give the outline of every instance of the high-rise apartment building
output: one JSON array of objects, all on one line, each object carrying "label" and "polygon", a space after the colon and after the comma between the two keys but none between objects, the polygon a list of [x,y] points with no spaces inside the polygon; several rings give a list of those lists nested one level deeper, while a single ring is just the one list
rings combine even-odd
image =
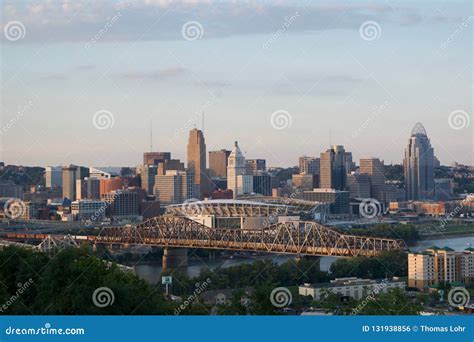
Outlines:
[{"label": "high-rise apartment building", "polygon": [[199,192],[198,197],[203,198],[206,193],[208,189],[208,180],[206,172],[206,146],[204,136],[202,131],[197,129],[193,129],[189,132],[189,136],[187,148],[187,160],[188,170],[194,173],[194,179],[196,188]]},{"label": "high-rise apartment building", "polygon": [[346,153],[342,145],[335,145],[330,149],[320,155],[320,187],[324,189],[334,189],[342,191],[346,189],[347,184],[346,159]]},{"label": "high-rise apartment building", "polygon": [[239,190],[237,178],[240,175],[246,175],[246,167],[245,158],[240,149],[236,140],[234,146],[228,159],[227,174],[227,188],[233,191],[234,198],[243,193],[239,193]]},{"label": "high-rise apartment building", "polygon": [[404,167],[405,180],[406,198],[408,200],[429,200],[434,199],[434,152],[425,129],[421,123],[417,123],[413,129],[407,146],[405,150]]},{"label": "high-rise apartment building", "polygon": [[260,195],[267,196],[271,196],[272,194],[271,177],[269,174],[263,173],[251,176],[253,177],[253,192]]},{"label": "high-rise apartment building", "polygon": [[139,192],[126,189],[128,190],[118,190],[112,191],[102,196],[102,201],[107,202],[107,214],[115,221],[127,220],[128,221],[136,221],[139,217],[140,207],[141,201]]},{"label": "high-rise apartment building", "polygon": [[364,158],[360,160],[360,167],[359,172],[369,175],[370,179],[370,197],[374,198],[381,202],[386,202],[385,187],[384,162],[377,158]]},{"label": "high-rise apartment building", "polygon": [[55,187],[61,187],[62,185],[62,167],[60,166],[47,166],[45,170],[45,186],[50,188]]},{"label": "high-rise apartment building", "polygon": [[312,175],[319,174],[320,170],[320,158],[311,157],[305,156],[301,156],[303,157],[299,157],[298,164],[300,173],[308,174]]},{"label": "high-rise apartment building", "polygon": [[209,151],[209,172],[212,177],[216,177],[227,178],[227,166],[228,158],[231,152],[231,151],[223,149],[217,151]]}]

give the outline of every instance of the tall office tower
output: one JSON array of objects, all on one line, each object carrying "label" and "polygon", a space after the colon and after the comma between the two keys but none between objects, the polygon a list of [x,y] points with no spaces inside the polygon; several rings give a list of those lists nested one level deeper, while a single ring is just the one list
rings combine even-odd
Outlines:
[{"label": "tall office tower", "polygon": [[156,175],[155,180],[154,193],[157,199],[163,204],[175,204],[182,203],[187,200],[196,197],[194,192],[195,186],[194,173],[189,171],[168,170],[165,175]]},{"label": "tall office tower", "polygon": [[218,177],[225,178],[227,177],[227,166],[228,158],[231,152],[228,150],[222,149],[218,151],[209,151],[209,167],[210,175],[214,177]]},{"label": "tall office tower", "polygon": [[153,194],[153,190],[155,181],[155,177],[158,173],[158,166],[156,165],[144,165],[140,168],[141,182],[141,186],[147,193],[149,195]]},{"label": "tall office tower", "polygon": [[271,177],[269,174],[263,173],[259,174],[251,176],[253,177],[253,192],[260,195],[267,196],[272,196]]},{"label": "tall office tower", "polygon": [[166,161],[171,159],[171,153],[169,152],[145,152],[143,155],[143,165],[156,165],[161,162],[162,164]]},{"label": "tall office tower", "polygon": [[115,190],[119,190],[123,188],[123,181],[121,177],[112,177],[109,179],[100,179],[100,197],[105,194]]},{"label": "tall office tower", "polygon": [[360,160],[360,173],[364,173],[370,175],[370,183],[371,191],[370,197],[374,198],[381,202],[386,202],[385,187],[384,162],[377,158],[364,158]]},{"label": "tall office tower", "polygon": [[206,171],[206,148],[204,136],[202,131],[197,129],[193,129],[189,132],[189,136],[187,148],[187,167],[189,171],[194,173],[196,188],[199,190],[198,197],[201,198],[204,196],[208,187]]},{"label": "tall office tower", "polygon": [[329,149],[325,152],[320,154],[320,188],[327,189],[345,190],[347,183],[347,174],[345,168],[345,164],[346,154],[343,145],[334,145],[332,149]]},{"label": "tall office tower", "polygon": [[76,200],[76,180],[84,179],[84,178],[89,176],[89,168],[78,166],[73,165],[69,165],[62,168],[62,175],[63,193],[63,197],[71,200],[72,201]]},{"label": "tall office tower", "polygon": [[431,145],[425,129],[422,124],[418,122],[413,129],[407,146],[405,150],[404,167],[405,180],[406,200],[429,200],[434,198],[434,151]]},{"label": "tall office tower", "polygon": [[107,213],[114,221],[127,220],[135,221],[139,218],[140,208],[141,201],[139,193],[130,189],[125,190],[115,190],[106,194],[102,195],[102,200],[108,204],[107,209]]},{"label": "tall office tower", "polygon": [[101,180],[96,178],[85,177],[87,178],[76,180],[76,200],[85,199],[100,199],[100,184]]},{"label": "tall office tower", "polygon": [[370,176],[365,173],[357,173],[353,172],[353,173],[347,175],[347,181],[349,192],[350,198],[371,198],[371,189]]},{"label": "tall office tower", "polygon": [[256,175],[260,172],[265,172],[266,170],[266,160],[264,159],[246,159],[246,174],[252,175]]},{"label": "tall office tower", "polygon": [[245,158],[240,149],[236,140],[234,146],[228,159],[227,174],[227,188],[233,191],[234,198],[240,195],[238,189],[239,189],[237,176],[241,175],[245,175],[246,171],[246,167]]},{"label": "tall office tower", "polygon": [[353,162],[352,152],[345,152],[345,158],[344,162],[345,166],[345,170],[346,174],[348,174],[356,170],[356,166],[355,162]]},{"label": "tall office tower", "polygon": [[45,170],[45,186],[48,187],[61,187],[62,185],[62,167],[60,166],[47,166]]},{"label": "tall office tower", "polygon": [[301,156],[303,157],[299,157],[298,163],[299,167],[299,172],[301,173],[308,174],[312,175],[319,174],[320,170],[320,158],[311,157],[305,156]]}]

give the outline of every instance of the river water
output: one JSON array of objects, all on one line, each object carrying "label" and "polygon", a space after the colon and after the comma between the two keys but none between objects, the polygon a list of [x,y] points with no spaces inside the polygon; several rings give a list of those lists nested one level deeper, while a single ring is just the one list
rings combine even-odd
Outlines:
[{"label": "river water", "polygon": [[[252,263],[257,260],[272,260],[278,264],[282,264],[295,258],[295,256],[287,255],[268,255],[252,259],[238,258],[229,259],[217,258],[211,260],[206,258],[198,259],[190,259],[188,266],[184,272],[190,277],[194,277],[198,275],[202,269],[208,268],[213,269],[219,267],[225,268],[243,264]],[[466,236],[464,237],[455,237],[444,239],[434,239],[421,241],[414,247],[409,248],[413,251],[420,251],[432,246],[444,247],[447,246],[457,251],[461,251],[470,246],[474,248],[474,236]],[[158,283],[161,279],[162,268],[161,263],[157,264],[142,264],[134,266],[135,272],[140,277],[151,283]],[[338,259],[338,257],[321,257],[320,262],[320,269],[323,271],[328,271],[332,263]]]}]

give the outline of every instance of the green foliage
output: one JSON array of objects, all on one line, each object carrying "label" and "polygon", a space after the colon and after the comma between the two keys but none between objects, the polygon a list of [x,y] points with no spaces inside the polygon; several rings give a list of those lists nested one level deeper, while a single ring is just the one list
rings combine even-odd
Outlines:
[{"label": "green foliage", "polygon": [[[8,247],[0,251],[0,282],[1,286],[0,295],[3,303],[16,294],[19,283],[24,284],[31,278],[33,283],[1,314],[34,314],[39,315],[82,314],[93,315],[116,314],[161,314],[172,313],[171,309],[164,299],[160,290],[155,289],[132,273],[120,271],[116,265],[108,266],[104,261],[92,256],[87,249],[65,249],[58,252],[49,257],[43,253],[12,247]],[[100,287],[109,287],[113,292],[115,299],[112,305],[100,308],[95,305],[92,299],[94,291]]]},{"label": "green foliage", "polygon": [[380,224],[373,227],[367,228],[357,228],[351,229],[348,233],[350,234],[364,236],[380,237],[387,238],[400,239],[404,240],[407,244],[411,244],[416,242],[420,239],[419,233],[416,227],[412,225],[399,225],[392,227],[387,224]]},{"label": "green foliage", "polygon": [[387,252],[383,252],[378,256],[373,258],[361,257],[339,259],[331,265],[330,270],[334,278],[350,277],[355,277],[381,279],[381,278],[397,276],[407,276],[407,253],[400,251],[389,251]]}]

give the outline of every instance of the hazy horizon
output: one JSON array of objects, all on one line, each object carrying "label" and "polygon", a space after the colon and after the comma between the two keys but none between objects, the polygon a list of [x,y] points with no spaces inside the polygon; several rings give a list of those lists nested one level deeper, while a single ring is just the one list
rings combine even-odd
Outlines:
[{"label": "hazy horizon", "polygon": [[205,135],[207,150],[231,149],[236,139],[247,158],[267,159],[267,166],[288,167],[296,165],[299,155],[317,156],[328,148],[330,139],[352,153],[355,161],[370,156],[400,164],[413,126],[419,121],[423,124],[437,156],[445,166],[455,162],[473,165],[472,83],[472,3],[465,1],[438,2],[400,1],[394,3],[354,1],[266,1],[242,3],[206,1],[197,3],[156,0],[104,2],[53,1],[2,1],[2,79],[1,159],[7,164],[39,166],[72,164],[92,166],[135,166],[141,163],[143,152],[150,150],[150,120],[153,128],[153,151],[166,151],[185,162],[188,131],[194,127],[201,128],[201,112],[205,113]]}]

